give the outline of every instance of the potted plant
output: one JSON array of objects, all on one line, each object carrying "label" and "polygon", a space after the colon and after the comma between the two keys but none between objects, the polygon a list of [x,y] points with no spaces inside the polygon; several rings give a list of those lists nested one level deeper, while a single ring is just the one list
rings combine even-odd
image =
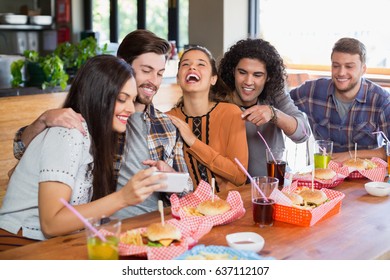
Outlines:
[{"label": "potted plant", "polygon": [[87,37],[79,42],[78,44],[73,44],[69,42],[65,42],[57,46],[58,47],[54,50],[54,54],[61,58],[64,63],[65,70],[70,77],[69,82],[73,80],[75,74],[80,67],[90,58],[99,54],[108,53],[107,48],[107,43],[102,47],[99,46],[96,39],[93,37]]},{"label": "potted plant", "polygon": [[[11,82],[12,87],[18,87],[23,84],[28,87],[33,86],[41,87],[43,89],[50,87],[60,86],[63,90],[67,87],[68,76],[64,69],[64,63],[56,54],[50,54],[46,56],[40,56],[38,52],[30,50],[26,50],[23,54],[25,59],[14,61],[11,65],[11,74],[13,78]],[[25,71],[25,80],[23,80],[23,68]]]}]

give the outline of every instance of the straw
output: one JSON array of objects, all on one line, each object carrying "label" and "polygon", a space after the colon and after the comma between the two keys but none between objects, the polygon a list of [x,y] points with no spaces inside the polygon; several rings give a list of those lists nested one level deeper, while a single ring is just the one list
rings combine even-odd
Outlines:
[{"label": "straw", "polygon": [[[302,130],[303,132],[308,138],[305,142],[309,141],[310,137],[310,136],[307,131],[304,124],[302,124]],[[297,148],[298,146],[296,143],[296,149],[294,162],[294,166],[296,166],[297,152]],[[306,154],[308,158],[309,156],[310,158],[310,152],[307,150]],[[297,169],[296,167],[294,168]]]},{"label": "straw", "polygon": [[215,187],[215,178],[212,178],[212,202],[214,202]]},{"label": "straw", "polygon": [[161,218],[161,222],[163,226],[165,225],[164,216],[163,204],[162,200],[158,200],[158,209],[160,213]]},{"label": "straw", "polygon": [[356,163],[357,155],[357,143],[355,143],[355,147],[354,160]]},{"label": "straw", "polygon": [[321,151],[323,156],[326,156],[327,155],[326,151],[326,147],[321,147],[318,143],[318,149]]},{"label": "straw", "polygon": [[74,214],[83,222],[86,227],[87,227],[100,238],[103,242],[107,242],[107,239],[94,227],[89,223],[87,219],[86,219],[71,205],[64,199],[60,197],[60,201]]},{"label": "straw", "polygon": [[253,183],[259,192],[266,201],[267,202],[269,201],[267,197],[265,195],[261,190],[255,181],[248,172],[245,168],[236,157],[235,160],[235,161],[242,170],[248,177],[252,183]]},{"label": "straw", "polygon": [[272,152],[271,151],[271,150],[266,141],[259,131],[257,131],[257,132],[264,142],[270,154],[273,159],[273,160],[276,164],[277,162]]},{"label": "straw", "polygon": [[315,167],[313,166],[312,176],[311,181],[311,186],[312,186],[311,190],[314,191],[314,185],[315,171]]},{"label": "straw", "polygon": [[383,138],[387,141],[388,144],[389,140],[386,136],[383,131],[378,131],[376,132],[372,132],[372,134],[382,134]]}]

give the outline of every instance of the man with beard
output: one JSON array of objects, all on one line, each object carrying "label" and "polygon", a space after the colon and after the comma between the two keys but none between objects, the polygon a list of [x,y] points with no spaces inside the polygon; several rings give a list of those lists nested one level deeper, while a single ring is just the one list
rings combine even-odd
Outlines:
[{"label": "man with beard", "polygon": [[306,117],[294,104],[285,88],[286,71],[283,60],[274,46],[262,39],[250,39],[240,40],[230,47],[221,60],[218,69],[219,75],[233,94],[233,102],[243,110],[241,117],[245,120],[249,156],[248,171],[253,176],[267,176],[266,155],[266,145],[259,136],[258,131],[263,136],[271,149],[280,148],[285,148],[285,136],[289,137],[294,143],[304,143],[310,136],[310,127]]},{"label": "man with beard", "polygon": [[334,45],[331,55],[331,78],[322,78],[307,82],[290,92],[291,96],[298,108],[307,114],[315,139],[333,140],[333,160],[342,162],[354,156],[355,142],[358,148],[357,157],[362,158],[378,157],[386,160],[386,150],[382,147],[383,139],[381,133],[374,133],[382,131],[389,139],[390,133],[390,95],[386,90],[363,77],[366,71],[366,47],[359,41],[352,38],[341,38]]},{"label": "man with beard", "polygon": [[[170,44],[165,40],[146,30],[137,30],[130,33],[124,38],[117,51],[117,55],[133,66],[138,93],[135,104],[135,113],[128,119],[126,134],[119,138],[118,154],[114,161],[117,183],[117,190],[121,189],[135,174],[149,166],[154,166],[163,171],[170,171],[187,172],[187,167],[185,163],[183,152],[183,143],[178,131],[167,116],[155,108],[152,103],[153,98],[162,82],[163,75],[167,58],[170,51]],[[24,152],[25,148],[37,134],[47,127],[58,126],[77,129],[84,133],[82,125],[83,117],[79,114],[70,109],[53,109],[45,112],[29,126],[18,131],[14,143],[14,153],[16,158],[20,159]],[[124,208],[115,214],[121,218],[126,218],[157,210],[159,199],[163,199],[167,204],[169,200],[161,193],[153,193],[140,204]],[[151,183],[146,176],[141,182],[146,185]]]}]

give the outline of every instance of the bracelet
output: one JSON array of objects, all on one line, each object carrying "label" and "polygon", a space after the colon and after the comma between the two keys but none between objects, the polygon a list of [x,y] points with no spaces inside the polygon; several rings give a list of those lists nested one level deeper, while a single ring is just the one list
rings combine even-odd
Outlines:
[{"label": "bracelet", "polygon": [[269,106],[270,108],[272,113],[271,117],[270,122],[276,124],[277,122],[277,111],[279,110],[274,107],[270,105]]}]

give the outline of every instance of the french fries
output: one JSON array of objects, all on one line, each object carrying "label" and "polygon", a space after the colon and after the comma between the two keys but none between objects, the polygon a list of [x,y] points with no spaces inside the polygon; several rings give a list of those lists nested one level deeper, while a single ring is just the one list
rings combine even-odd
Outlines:
[{"label": "french fries", "polygon": [[182,208],[184,212],[185,212],[187,216],[204,216],[204,215],[197,211],[196,207],[183,206],[185,207]]},{"label": "french fries", "polygon": [[120,237],[120,242],[131,245],[144,246],[141,233],[139,233],[141,232],[137,229],[133,230],[128,230],[125,234]]}]

